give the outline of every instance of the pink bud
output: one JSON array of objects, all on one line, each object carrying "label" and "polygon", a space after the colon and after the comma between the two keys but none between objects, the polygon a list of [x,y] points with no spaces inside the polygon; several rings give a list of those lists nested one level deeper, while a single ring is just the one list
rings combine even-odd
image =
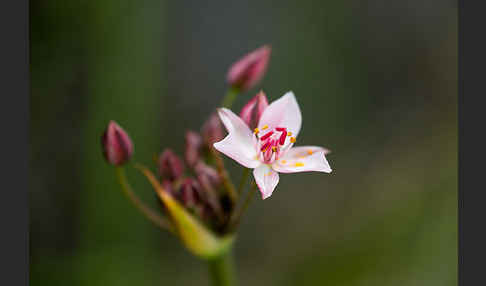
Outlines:
[{"label": "pink bud", "polygon": [[169,180],[173,181],[181,177],[184,171],[184,166],[181,160],[173,151],[169,149],[165,149],[159,158],[158,164],[159,172],[160,176]]},{"label": "pink bud", "polygon": [[194,166],[197,162],[199,160],[199,156],[200,148],[202,145],[202,140],[201,136],[197,133],[192,131],[188,131],[187,133],[186,131],[185,141],[186,145],[185,154],[185,159],[188,165],[190,166]]},{"label": "pink bud", "polygon": [[227,81],[231,86],[239,88],[243,91],[245,91],[251,88],[261,80],[264,75],[266,71],[271,52],[270,46],[264,45],[258,49],[246,55],[231,66],[228,72],[227,77]]},{"label": "pink bud", "polygon": [[261,116],[268,105],[268,102],[265,93],[261,90],[257,95],[250,100],[242,109],[240,113],[240,116],[243,120],[250,128],[252,130],[257,127],[257,125]]},{"label": "pink bud", "polygon": [[213,143],[217,142],[223,139],[224,135],[221,122],[219,116],[215,113],[214,112],[204,124],[201,131],[203,137],[206,144],[212,147]]},{"label": "pink bud", "polygon": [[194,170],[198,177],[202,177],[207,178],[213,187],[218,185],[221,181],[221,179],[219,173],[213,168],[201,161],[200,161],[195,165]]},{"label": "pink bud", "polygon": [[110,164],[117,165],[121,165],[127,162],[130,158],[133,152],[133,146],[132,142],[130,138],[124,130],[114,121],[110,121],[107,128],[102,136],[101,140],[102,146],[103,154],[105,158]]}]

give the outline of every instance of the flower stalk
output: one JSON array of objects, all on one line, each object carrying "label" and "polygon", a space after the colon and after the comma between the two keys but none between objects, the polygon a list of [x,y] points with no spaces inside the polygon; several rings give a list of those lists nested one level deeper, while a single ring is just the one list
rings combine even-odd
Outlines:
[{"label": "flower stalk", "polygon": [[139,197],[135,194],[128,181],[125,174],[124,168],[120,166],[121,167],[115,167],[116,174],[119,182],[122,188],[123,192],[126,196],[133,204],[146,218],[157,226],[162,229],[166,229],[172,233],[174,233],[174,229],[171,223],[166,219],[162,217],[155,212],[149,207],[143,203]]},{"label": "flower stalk", "polygon": [[233,213],[230,219],[230,228],[229,226],[230,231],[233,231],[239,224],[243,215],[251,202],[253,198],[256,191],[257,187],[256,183],[252,183],[250,190],[247,192],[246,197],[240,208]]},{"label": "flower stalk", "polygon": [[238,196],[237,192],[229,176],[229,175],[224,166],[224,162],[222,157],[221,154],[212,147],[210,149],[212,155],[215,160],[216,166],[222,180],[222,183],[229,196],[231,200],[235,203],[237,202]]},{"label": "flower stalk", "polygon": [[250,169],[246,168],[243,167],[242,177],[241,178],[237,191],[238,195],[241,195],[243,191],[243,189],[245,185],[248,180],[248,178],[250,173]]},{"label": "flower stalk", "polygon": [[236,281],[232,251],[230,248],[228,251],[215,258],[208,261],[209,265],[209,271],[213,286],[236,286]]},{"label": "flower stalk", "polygon": [[223,107],[230,108],[234,102],[238,95],[240,91],[239,88],[235,87],[231,87],[227,92],[224,98],[223,97],[222,105]]}]

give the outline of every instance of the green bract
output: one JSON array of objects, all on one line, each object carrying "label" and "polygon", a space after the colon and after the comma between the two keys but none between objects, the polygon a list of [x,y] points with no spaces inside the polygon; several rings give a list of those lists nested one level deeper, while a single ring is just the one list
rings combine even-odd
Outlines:
[{"label": "green bract", "polygon": [[187,248],[196,256],[206,259],[212,259],[220,256],[229,250],[234,240],[234,235],[228,235],[221,237],[216,235],[209,229],[201,223],[170,195],[160,184],[153,174],[147,168],[138,166],[139,168],[149,180],[154,188],[157,194],[163,202],[169,214],[171,221],[174,225],[177,234]]}]

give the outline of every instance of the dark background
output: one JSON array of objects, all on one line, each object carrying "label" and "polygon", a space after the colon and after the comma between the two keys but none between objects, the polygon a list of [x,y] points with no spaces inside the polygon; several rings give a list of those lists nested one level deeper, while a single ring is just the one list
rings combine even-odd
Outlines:
[{"label": "dark background", "polygon": [[[212,1],[208,4],[201,1],[50,1],[30,2],[31,101],[30,285],[207,285],[206,264],[194,258],[170,235],[153,227],[127,201],[116,182],[113,170],[102,158],[99,138],[108,121],[113,118],[128,131],[135,143],[135,160],[151,165],[153,155],[168,146],[182,153],[184,130],[198,129],[207,116],[220,102],[226,89],[224,78],[230,64],[244,54],[266,43],[274,47],[268,73],[260,85],[239,98],[233,108],[237,110],[262,87],[272,101],[290,89],[295,92],[303,113],[303,128],[298,142],[325,146],[333,151],[328,157],[334,171],[330,174],[306,173],[282,176],[277,190],[269,200],[254,200],[241,227],[235,251],[241,285],[457,285],[457,6],[455,1]],[[139,195],[156,207],[153,192],[147,182],[131,168],[130,178]]]}]

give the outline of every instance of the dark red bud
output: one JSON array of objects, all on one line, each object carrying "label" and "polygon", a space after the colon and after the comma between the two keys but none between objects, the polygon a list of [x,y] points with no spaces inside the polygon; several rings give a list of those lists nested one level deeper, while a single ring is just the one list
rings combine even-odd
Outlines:
[{"label": "dark red bud", "polygon": [[165,149],[160,156],[158,161],[158,165],[159,175],[164,178],[169,179],[167,180],[173,181],[181,177],[184,171],[184,166],[181,160],[173,151],[169,149]]},{"label": "dark red bud", "polygon": [[180,200],[186,208],[190,208],[188,209],[194,208],[199,204],[200,200],[199,194],[201,190],[200,189],[200,185],[194,179],[190,178],[184,180],[181,187],[179,195]]},{"label": "dark red bud", "polygon": [[110,121],[107,128],[102,136],[101,141],[103,154],[105,158],[110,164],[117,165],[121,165],[127,162],[131,157],[133,153],[133,146],[132,142],[130,138],[124,130],[114,121]]}]

